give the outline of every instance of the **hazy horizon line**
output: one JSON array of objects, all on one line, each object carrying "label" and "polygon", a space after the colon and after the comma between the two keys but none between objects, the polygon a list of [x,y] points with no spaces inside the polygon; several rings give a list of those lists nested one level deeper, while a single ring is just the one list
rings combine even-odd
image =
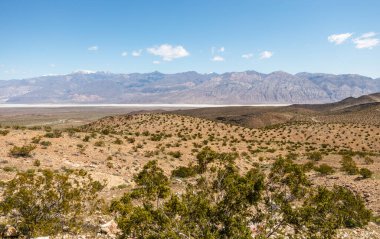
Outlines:
[{"label": "hazy horizon line", "polygon": [[28,104],[24,104],[0,103],[0,108],[54,108],[87,107],[116,107],[135,108],[133,107],[140,108],[150,108],[148,107],[154,108],[158,107],[175,108],[202,108],[225,107],[240,107],[244,106],[267,107],[275,107],[288,106],[293,104],[286,104],[279,103],[267,104],[269,103],[261,104],[158,104],[160,103],[154,104],[151,103],[147,104],[106,104],[108,103],[102,104],[80,104],[70,103],[64,104],[60,103],[54,104],[56,103],[42,103],[34,104],[32,103]]}]

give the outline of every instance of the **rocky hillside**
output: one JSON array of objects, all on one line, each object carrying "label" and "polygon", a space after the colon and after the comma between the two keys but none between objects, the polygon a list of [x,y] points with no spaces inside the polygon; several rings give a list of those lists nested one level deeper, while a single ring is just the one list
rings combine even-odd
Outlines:
[{"label": "rocky hillside", "polygon": [[158,72],[142,74],[137,73],[129,74],[116,74],[101,72],[90,73],[86,72],[77,72],[66,75],[45,76],[29,79],[0,81],[0,102],[5,103],[182,103],[205,104],[246,104],[269,103],[324,103],[338,101],[348,97],[355,97],[380,91],[380,80],[358,75],[340,75],[299,73],[294,75],[279,71],[268,74],[264,74],[252,71],[234,72],[220,74],[200,74],[196,72],[188,72],[173,74],[165,74]]}]

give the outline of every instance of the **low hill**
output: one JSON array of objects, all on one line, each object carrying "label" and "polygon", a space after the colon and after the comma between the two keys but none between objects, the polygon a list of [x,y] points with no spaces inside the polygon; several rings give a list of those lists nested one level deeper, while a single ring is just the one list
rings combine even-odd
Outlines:
[{"label": "low hill", "polygon": [[298,104],[289,106],[277,107],[228,107],[208,108],[170,111],[170,113],[204,118],[221,122],[256,128],[277,124],[300,121],[319,122],[337,122],[364,123],[380,125],[380,93],[376,93],[355,98],[350,97],[335,103],[302,105]]}]

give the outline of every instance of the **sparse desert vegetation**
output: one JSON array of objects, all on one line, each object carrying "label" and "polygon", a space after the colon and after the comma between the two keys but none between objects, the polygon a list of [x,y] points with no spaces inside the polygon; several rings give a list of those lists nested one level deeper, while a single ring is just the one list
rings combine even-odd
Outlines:
[{"label": "sparse desert vegetation", "polygon": [[[98,237],[109,238],[118,235],[124,238],[181,238],[181,234],[196,238],[203,238],[208,235],[212,238],[250,238],[253,234],[257,238],[276,238],[281,235],[296,235],[308,238],[334,238],[357,233],[380,235],[378,226],[380,187],[380,151],[379,126],[372,124],[311,122],[297,121],[255,129],[193,117],[166,113],[144,113],[107,117],[79,127],[54,129],[49,127],[2,127],[9,132],[0,136],[1,200],[0,225],[10,225],[20,234],[35,236],[83,235],[89,238]],[[40,187],[39,194],[25,200],[38,200],[41,195],[39,210],[33,214],[39,222],[30,226],[22,220],[24,211],[32,210],[29,203],[20,201],[21,192],[26,193],[34,187]],[[61,197],[62,205],[49,205],[48,200]],[[57,215],[44,214],[48,208],[57,208]],[[74,217],[78,220],[85,216],[86,220],[73,224],[67,223]],[[20,211],[16,219],[10,212]],[[91,206],[91,213],[87,215],[90,210],[78,210]],[[69,192],[60,195],[60,188]],[[71,204],[80,198],[81,204]],[[62,195],[69,197],[66,202]],[[328,216],[334,211],[334,217]],[[59,187],[63,183],[66,187]]]}]

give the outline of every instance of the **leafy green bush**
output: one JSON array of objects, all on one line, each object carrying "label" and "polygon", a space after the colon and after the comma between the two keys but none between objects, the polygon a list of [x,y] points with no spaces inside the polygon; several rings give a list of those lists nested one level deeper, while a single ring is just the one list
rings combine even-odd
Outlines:
[{"label": "leafy green bush", "polygon": [[172,152],[168,152],[168,156],[169,155],[173,157],[178,159],[179,158],[183,155],[182,154],[180,151],[170,151]]},{"label": "leafy green bush", "polygon": [[345,155],[343,157],[342,155],[341,166],[341,170],[345,172],[350,175],[354,175],[358,174],[359,170],[355,162],[352,158],[351,156]]},{"label": "leafy green bush", "polygon": [[62,132],[58,130],[54,130],[53,132],[47,132],[44,136],[44,137],[49,138],[60,138],[62,136]]},{"label": "leafy green bush", "polygon": [[322,187],[318,187],[316,191],[304,202],[304,207],[300,210],[300,214],[303,221],[299,226],[304,226],[304,223],[308,223],[309,234],[307,238],[333,238],[336,229],[344,227],[351,228],[356,227],[360,227],[367,225],[372,215],[371,211],[365,208],[364,200],[348,189],[340,186],[335,186],[332,190]]},{"label": "leafy green bush", "polygon": [[158,167],[158,164],[156,160],[148,162],[143,168],[141,172],[134,176],[134,180],[139,187],[134,191],[134,195],[138,197],[142,198],[146,200],[156,200],[158,205],[160,199],[166,198],[169,194],[170,190],[169,185],[169,180],[164,174],[162,169]]},{"label": "leafy green bush", "polygon": [[371,178],[373,173],[373,172],[366,168],[361,168],[359,171],[359,173],[362,177],[364,179]]},{"label": "leafy green bush", "polygon": [[37,147],[33,145],[25,145],[21,147],[15,146],[10,150],[10,155],[14,157],[31,157],[31,152]]},{"label": "leafy green bush", "polygon": [[334,173],[335,171],[332,167],[326,164],[322,164],[319,166],[314,168],[314,170],[318,172],[322,175],[329,175]]},{"label": "leafy green bush", "polygon": [[87,134],[83,139],[84,142],[89,142],[90,138],[89,134],[88,136]]},{"label": "leafy green bush", "polygon": [[374,163],[374,161],[370,156],[369,158],[368,156],[364,158],[365,164],[369,165]]},{"label": "leafy green bush", "polygon": [[293,160],[297,160],[298,156],[298,154],[291,152],[289,152],[285,157],[288,159]]},{"label": "leafy green bush", "polygon": [[33,164],[34,166],[39,167],[41,164],[40,160],[36,159]]},{"label": "leafy green bush", "polygon": [[161,141],[164,137],[165,135],[162,133],[158,134],[151,134],[150,139],[152,141]]},{"label": "leafy green bush", "polygon": [[182,166],[178,167],[172,171],[172,175],[173,177],[186,178],[195,176],[197,172],[196,168],[191,166],[186,167]]},{"label": "leafy green bush", "polygon": [[197,154],[196,159],[197,157],[198,168],[198,172],[202,174],[203,173],[207,170],[207,165],[217,160],[218,160],[219,163],[233,163],[234,161],[238,156],[237,152],[231,153],[219,153],[211,149],[210,147],[206,146]]},{"label": "leafy green bush", "polygon": [[42,138],[42,136],[36,136],[34,137],[33,137],[31,142],[35,144],[41,143],[40,142]]},{"label": "leafy green bush", "polygon": [[121,139],[117,138],[116,137],[115,141],[113,141],[114,144],[118,144],[119,145],[123,144],[123,141]]},{"label": "leafy green bush", "polygon": [[48,170],[38,171],[40,172],[30,171],[18,173],[11,181],[4,183],[0,203],[0,212],[6,216],[8,223],[16,227],[21,233],[29,238],[41,235],[54,235],[65,230],[75,231],[79,230],[87,214],[92,211],[99,202],[97,198],[98,192],[105,186],[99,182],[93,181],[91,177],[82,171],[66,171],[61,173]]},{"label": "leafy green bush", "polygon": [[322,160],[322,154],[320,152],[316,151],[312,152],[311,152],[307,154],[307,157],[309,160],[318,161]]},{"label": "leafy green bush", "polygon": [[94,144],[94,146],[100,147],[104,147],[105,146],[105,142],[103,141],[96,141]]},{"label": "leafy green bush", "polygon": [[[130,193],[126,193],[122,198],[111,203],[111,211],[115,213],[117,223],[122,232],[121,238],[182,238],[183,234],[188,238],[237,238],[246,239],[251,238],[334,238],[337,229],[345,227],[361,227],[367,224],[371,217],[371,211],[366,209],[363,200],[347,188],[335,187],[331,190],[324,187],[313,188],[305,173],[303,166],[295,164],[289,159],[278,158],[273,165],[268,175],[261,172],[258,168],[254,168],[243,174],[239,173],[233,162],[225,162],[207,173],[207,177],[199,177],[195,183],[188,183],[185,192],[178,195],[170,190],[169,182],[155,161],[150,161],[134,179],[138,186]],[[217,159],[218,154],[206,147],[199,157],[207,162]],[[168,198],[163,204],[153,203],[160,198]],[[254,233],[249,229],[250,224],[257,229]],[[291,227],[295,230],[286,230]]]},{"label": "leafy green bush", "polygon": [[49,141],[41,141],[40,144],[41,145],[46,147],[51,145],[52,143]]},{"label": "leafy green bush", "polygon": [[0,130],[0,135],[5,136],[11,131],[8,130]]}]

